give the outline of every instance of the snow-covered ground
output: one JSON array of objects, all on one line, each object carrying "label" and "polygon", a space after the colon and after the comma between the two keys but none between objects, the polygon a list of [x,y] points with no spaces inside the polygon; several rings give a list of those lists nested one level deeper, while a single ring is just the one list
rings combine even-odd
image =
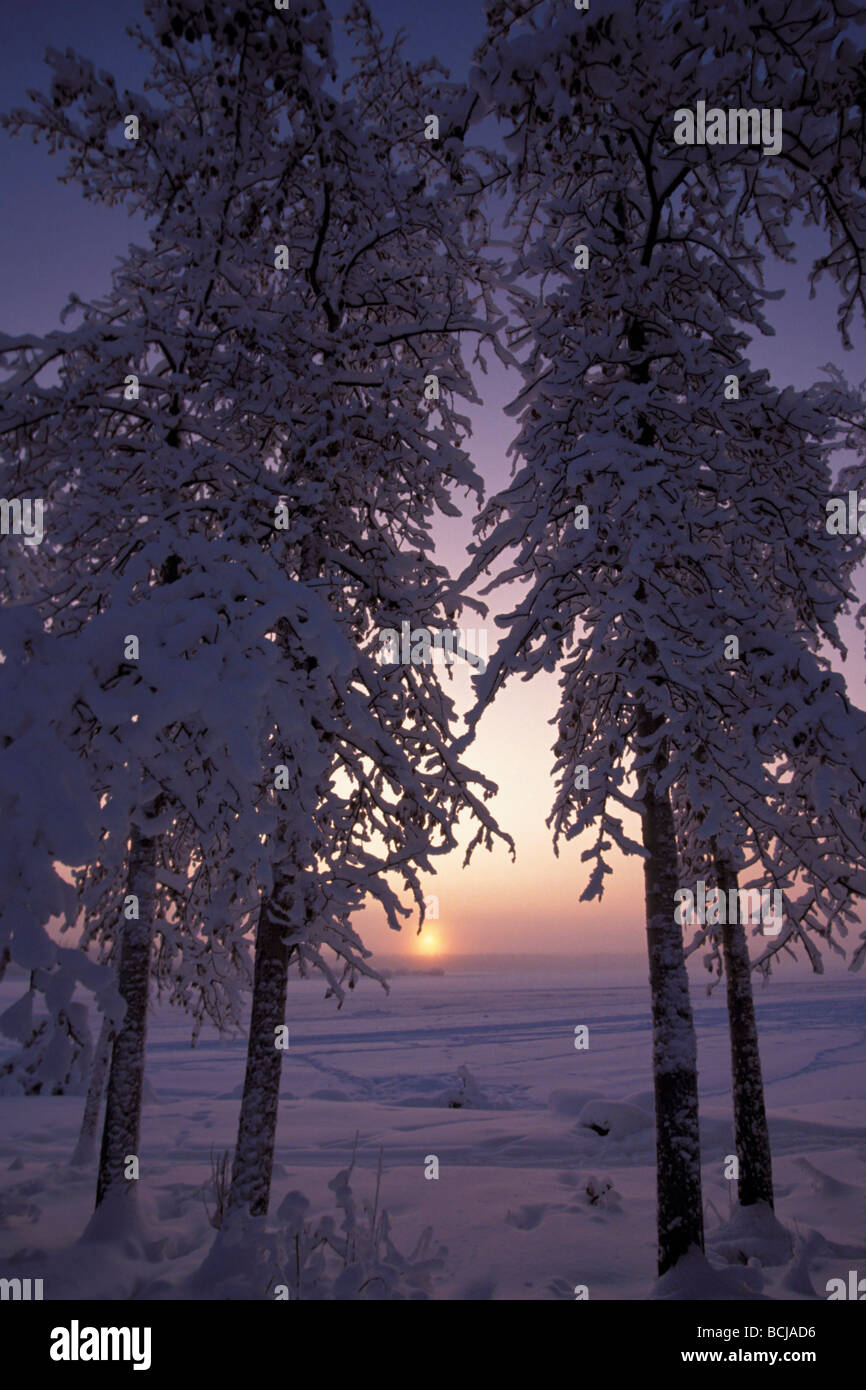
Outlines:
[{"label": "snow-covered ground", "polygon": [[[290,983],[290,1050],[285,1054],[272,1214],[290,1189],[305,1192],[313,1215],[336,1210],[328,1182],[349,1162],[358,1132],[355,1195],[372,1196],[380,1147],[384,1150],[382,1192],[397,1246],[406,1252],[426,1225],[449,1250],[434,1290],[437,1298],[574,1299],[576,1286],[586,1285],[590,1299],[645,1299],[655,1288],[654,1171],[648,991],[638,978],[581,974],[580,962],[482,970],[449,962],[443,975],[398,974],[388,995],[364,981],[338,1014],[316,981]],[[775,1168],[778,1216],[791,1235],[790,1254],[775,1232],[761,1250],[759,1233],[722,1230],[730,1215],[732,1185],[723,1174],[733,1149],[725,1009],[721,991],[707,999],[698,980],[693,991],[700,1048],[703,1171],[708,1251],[732,1286],[774,1298],[825,1297],[827,1279],[866,1273],[866,1016],[863,983],[855,977],[814,979],[790,973],[757,994]],[[68,1167],[80,1119],[82,1097],[0,1098],[0,1277],[24,1272],[45,1279],[45,1297],[130,1297],[176,1287],[200,1265],[214,1236],[202,1197],[210,1188],[211,1160],[233,1145],[243,1071],[244,1045],[206,1034],[191,1052],[186,1018],[162,1008],[152,1018],[148,1049],[149,1097],[144,1110],[139,1194],[149,1237],[148,1256],[75,1244],[90,1215],[95,1175]],[[7,1007],[22,986],[7,980],[0,989],[0,1007]],[[575,1049],[575,1027],[589,1025],[589,1049]],[[711,1283],[688,1290],[692,1297],[715,1292]],[[436,1156],[439,1178],[425,1177]]]}]

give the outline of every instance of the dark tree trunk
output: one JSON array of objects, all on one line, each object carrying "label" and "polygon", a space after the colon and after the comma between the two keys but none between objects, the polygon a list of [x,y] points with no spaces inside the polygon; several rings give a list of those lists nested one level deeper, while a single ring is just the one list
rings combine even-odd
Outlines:
[{"label": "dark tree trunk", "polygon": [[[751,978],[751,966],[746,932],[737,912],[736,922],[728,921],[720,927],[722,953],[725,973],[730,1043],[736,1153],[739,1161],[738,1197],[741,1207],[764,1203],[774,1207],[771,1152],[765,1105],[758,1035]],[[716,858],[717,889],[730,904],[729,891],[738,887],[738,877],[723,859]]]},{"label": "dark tree trunk", "polygon": [[90,1163],[95,1153],[99,1114],[112,1047],[114,1033],[110,1018],[103,1017],[99,1038],[91,1067],[82,1121],[75,1149],[70,1161],[73,1166],[85,1166]]},{"label": "dark tree trunk", "polygon": [[139,917],[123,922],[118,978],[119,991],[126,1004],[126,1011],[113,1043],[100,1156],[96,1201],[97,1208],[108,1195],[128,1187],[124,1173],[125,1159],[131,1155],[138,1156],[145,1053],[150,963],[155,904],[156,839],[144,836],[134,824],[131,831],[128,888],[128,894],[137,896]]},{"label": "dark tree trunk", "polygon": [[[649,855],[644,861],[646,920],[652,1005],[657,1177],[658,1270],[661,1276],[692,1248],[703,1250],[703,1227],[696,1039],[681,928],[673,919],[678,866],[673,814],[668,793],[656,791],[659,768],[641,770],[638,777],[643,790],[643,844]],[[638,734],[641,739],[652,737],[656,726],[651,716],[643,709],[638,714]]]},{"label": "dark tree trunk", "polygon": [[227,1210],[246,1212],[254,1216],[264,1216],[268,1211],[278,1113],[282,1052],[275,1044],[277,1028],[285,1023],[288,971],[292,947],[285,939],[291,929],[286,891],[291,879],[275,875],[273,894],[261,903],[256,935],[254,985],[244,1084]]}]

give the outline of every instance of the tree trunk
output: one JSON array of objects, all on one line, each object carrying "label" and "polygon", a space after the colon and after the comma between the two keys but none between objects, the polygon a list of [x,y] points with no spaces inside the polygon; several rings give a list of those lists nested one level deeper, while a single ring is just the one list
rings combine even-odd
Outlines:
[{"label": "tree trunk", "polygon": [[[772,1210],[774,1204],[771,1149],[766,1114],[758,1035],[751,980],[751,965],[746,932],[737,912],[737,921],[720,926],[722,952],[725,972],[729,1027],[736,1153],[739,1161],[738,1199],[742,1207],[766,1202]],[[729,890],[738,888],[738,877],[726,862],[716,858],[717,886],[727,905],[730,901]]]},{"label": "tree trunk", "polygon": [[276,1045],[278,1027],[285,1023],[288,971],[292,947],[285,940],[290,927],[284,891],[292,879],[275,874],[273,893],[261,903],[256,935],[254,982],[245,1076],[227,1212],[244,1211],[254,1216],[264,1216],[268,1211],[278,1113],[282,1052]]},{"label": "tree trunk", "polygon": [[99,1114],[108,1066],[111,1055],[114,1032],[111,1020],[105,1015],[102,1022],[98,1043],[92,1062],[82,1121],[75,1149],[70,1161],[72,1166],[86,1166],[92,1160],[95,1150]]},{"label": "tree trunk", "polygon": [[110,1192],[121,1191],[129,1184],[123,1173],[126,1157],[138,1154],[145,1053],[150,962],[155,906],[156,840],[145,836],[133,824],[130,843],[128,893],[138,898],[138,919],[124,920],[118,974],[119,991],[126,1004],[126,1012],[113,1043],[100,1156],[96,1201],[97,1208]]},{"label": "tree trunk", "polygon": [[[673,920],[678,867],[674,821],[669,794],[656,791],[659,769],[642,769],[638,775],[643,792],[643,844],[648,853],[644,866],[647,936],[652,1007],[657,1176],[658,1270],[661,1276],[692,1248],[703,1250],[703,1230],[696,1039],[681,928]],[[652,737],[657,725],[643,708],[638,715],[638,734],[641,739]]]}]

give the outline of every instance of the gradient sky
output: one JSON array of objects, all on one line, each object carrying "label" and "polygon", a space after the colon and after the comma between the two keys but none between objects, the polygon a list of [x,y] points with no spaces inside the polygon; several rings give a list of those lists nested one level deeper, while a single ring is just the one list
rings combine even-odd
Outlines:
[{"label": "gradient sky", "polygon": [[[600,903],[579,903],[585,879],[578,843],[554,857],[545,821],[553,796],[550,768],[557,690],[554,676],[509,686],[486,715],[467,760],[500,783],[494,811],[518,844],[516,865],[504,848],[477,852],[469,869],[461,869],[462,855],[445,860],[428,890],[439,897],[439,920],[424,928],[429,945],[461,953],[534,951],[585,956],[593,953],[644,954],[641,863],[621,861]],[[0,184],[4,192],[0,236],[0,329],[7,333],[51,329],[71,290],[86,298],[107,290],[111,266],[132,239],[143,240],[140,229],[121,211],[87,205],[74,186],[56,181],[63,163],[26,139],[13,140],[0,131]],[[47,86],[44,49],[72,47],[114,72],[120,87],[141,88],[145,65],[123,29],[140,15],[139,0],[44,0],[25,6],[18,0],[0,0],[3,47],[0,57],[0,109],[25,104],[27,89]],[[828,293],[810,303],[805,273],[816,233],[800,236],[804,257],[800,267],[770,267],[769,285],[786,290],[785,297],[767,309],[778,335],[755,345],[751,360],[770,369],[777,384],[807,385],[827,362],[836,362],[855,380],[863,373],[865,333],[855,332],[855,353],[844,353],[835,330],[833,305]],[[436,4],[388,0],[373,7],[386,32],[405,27],[412,57],[437,55],[457,78],[463,76],[483,25],[483,6],[458,0],[437,0]],[[501,408],[518,389],[518,378],[496,364],[478,384],[485,405],[474,413],[473,458],[490,491],[504,484],[511,469],[506,452],[513,427]],[[372,912],[357,920],[366,942],[376,950],[419,951],[411,924],[396,938]],[[441,558],[455,573],[463,567],[472,521],[466,517],[441,529]],[[864,704],[863,636],[849,620],[844,629],[852,654],[845,669],[853,700]],[[454,695],[464,704],[469,687],[465,667],[455,667]],[[497,636],[490,622],[487,644],[492,651]],[[331,7],[340,16],[347,4]]]}]

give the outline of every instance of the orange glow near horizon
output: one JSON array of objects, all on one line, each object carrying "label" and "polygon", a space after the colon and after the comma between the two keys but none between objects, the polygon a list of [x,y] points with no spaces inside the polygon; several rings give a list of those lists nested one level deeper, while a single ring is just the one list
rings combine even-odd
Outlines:
[{"label": "orange glow near horizon", "polygon": [[416,936],[414,943],[415,953],[428,957],[443,955],[444,945],[442,935],[438,925],[428,927],[424,925],[420,934]]}]

